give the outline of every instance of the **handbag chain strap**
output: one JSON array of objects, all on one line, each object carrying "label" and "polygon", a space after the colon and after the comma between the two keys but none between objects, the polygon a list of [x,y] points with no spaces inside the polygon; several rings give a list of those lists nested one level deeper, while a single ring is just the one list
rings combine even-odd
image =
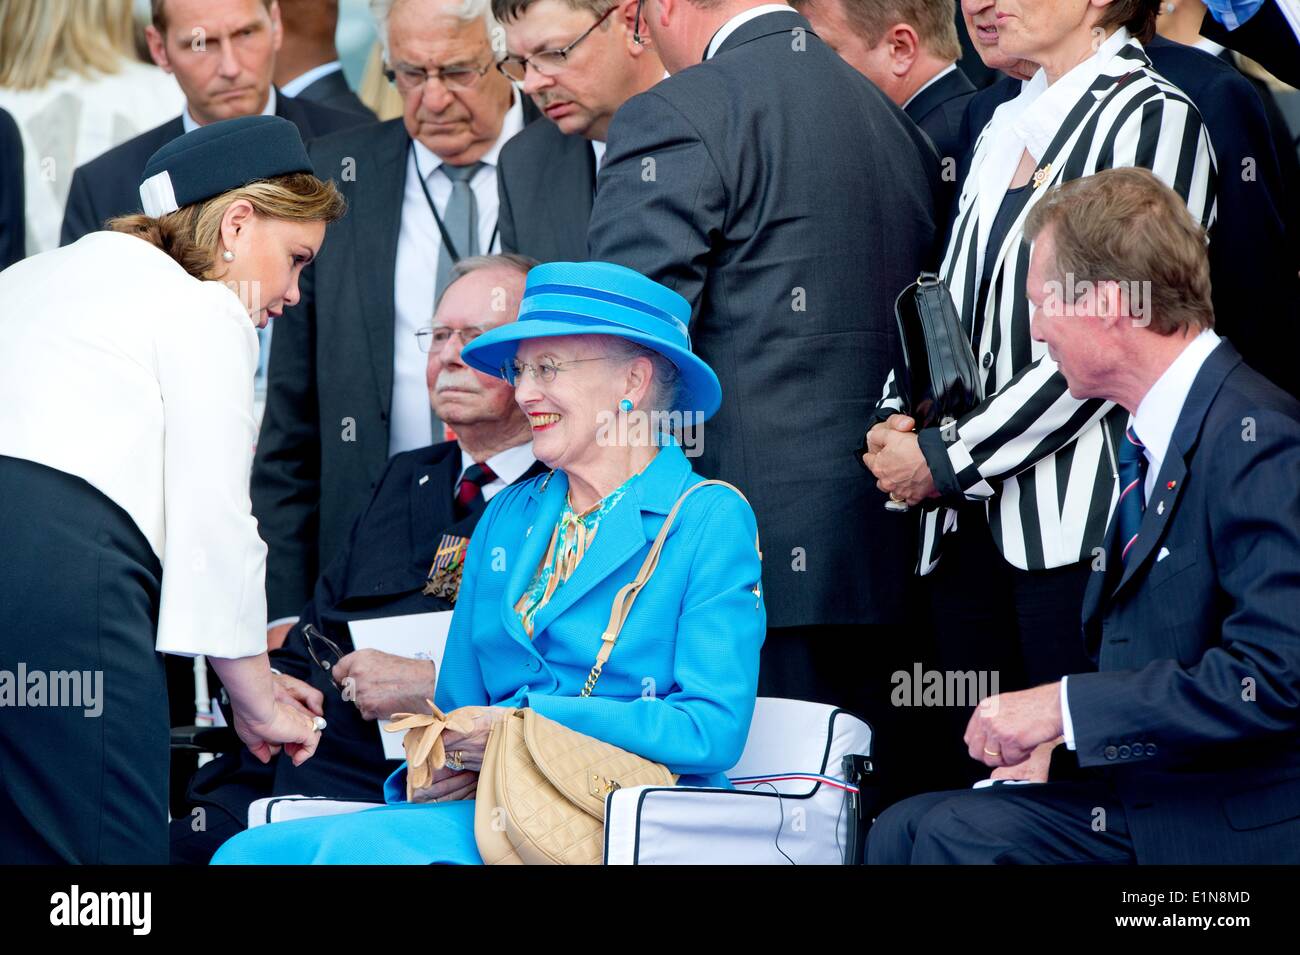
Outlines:
[{"label": "handbag chain strap", "polygon": [[[740,490],[728,482],[710,479],[699,482],[686,490],[678,499],[668,514],[635,579],[621,588],[615,596],[609,620],[602,637],[602,643],[595,662],[588,676],[580,695],[587,698],[591,695],[638,594],[653,574],[669,531],[682,504],[691,493],[707,485],[720,485],[735,491],[748,505],[748,500]],[[758,536],[756,532],[755,547],[761,562],[762,555]]]}]

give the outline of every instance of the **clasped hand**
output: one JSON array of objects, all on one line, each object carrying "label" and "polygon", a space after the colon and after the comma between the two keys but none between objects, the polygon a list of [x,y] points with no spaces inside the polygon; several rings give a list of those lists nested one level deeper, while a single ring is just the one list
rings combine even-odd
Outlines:
[{"label": "clasped hand", "polygon": [[895,414],[871,428],[867,437],[868,452],[863,456],[863,462],[877,479],[877,487],[895,500],[914,506],[926,499],[939,496],[930,470],[919,445],[914,419],[907,415]]}]

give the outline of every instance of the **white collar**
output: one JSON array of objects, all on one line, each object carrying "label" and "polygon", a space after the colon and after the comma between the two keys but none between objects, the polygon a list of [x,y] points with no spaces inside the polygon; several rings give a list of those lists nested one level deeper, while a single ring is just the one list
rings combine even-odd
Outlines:
[{"label": "white collar", "polygon": [[776,12],[794,12],[793,8],[785,3],[768,3],[749,8],[735,15],[724,23],[714,35],[709,44],[704,57],[705,60],[710,59],[726,39],[738,28],[751,20],[766,14]]},{"label": "white collar", "polygon": [[1203,37],[1198,37],[1192,47],[1217,57],[1225,50],[1224,46],[1210,39]]},{"label": "white collar", "polygon": [[1105,72],[1110,60],[1131,38],[1127,28],[1121,26],[1088,58],[1070,70],[1053,84],[1048,85],[1045,70],[1041,68],[1023,86],[1020,96],[1006,105],[1019,104],[1019,109],[1008,111],[1012,130],[1019,138],[1028,152],[1040,162],[1073,107],[1096,80]]},{"label": "white collar", "polygon": [[1184,404],[1196,377],[1204,362],[1222,339],[1211,329],[1204,329],[1189,343],[1142,398],[1135,414],[1130,418],[1130,422],[1146,450],[1153,468],[1158,470],[1167,453],[1170,441]]},{"label": "white collar", "polygon": [[[524,127],[522,101],[516,89],[511,85],[512,104],[503,118],[499,135],[490,148],[478,161],[484,164],[496,167],[501,149],[505,143]],[[429,176],[441,166],[443,160],[418,140],[413,140],[417,161],[417,168],[427,181]]]},{"label": "white collar", "polygon": [[596,168],[598,173],[606,151],[606,143],[602,141],[594,140],[589,141],[595,157]]},{"label": "white collar", "polygon": [[[267,101],[260,115],[274,115],[277,103],[276,89],[273,84],[269,89]],[[200,124],[192,117],[187,104],[182,114],[183,131],[187,133],[199,128]]]},{"label": "white collar", "polygon": [[[530,441],[523,444],[512,447],[493,455],[484,462],[504,485],[512,484],[531,468],[536,461]],[[457,485],[468,468],[476,463],[474,458],[461,446],[461,457],[462,467],[457,479]]]},{"label": "white collar", "polygon": [[336,60],[319,65],[311,69],[289,81],[280,85],[280,93],[292,98],[298,96],[301,92],[321,78],[342,70],[342,64]]},{"label": "white collar", "polygon": [[920,87],[902,104],[901,108],[905,110],[910,103],[925,90],[950,73],[954,72],[957,68],[955,61],[934,75]]}]

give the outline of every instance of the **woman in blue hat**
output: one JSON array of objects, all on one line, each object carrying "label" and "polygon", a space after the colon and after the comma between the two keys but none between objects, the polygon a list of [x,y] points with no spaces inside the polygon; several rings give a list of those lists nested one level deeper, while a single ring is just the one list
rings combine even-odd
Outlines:
[{"label": "woman in blue hat", "polygon": [[508,378],[532,426],[534,454],[554,470],[548,475],[504,490],[492,499],[472,538],[434,701],[443,712],[473,722],[469,732],[445,731],[448,766],[435,772],[430,785],[405,802],[405,767],[387,781],[384,807],[353,814],[283,822],[248,830],[224,844],[213,863],[480,863],[474,836],[474,797],[489,729],[510,710],[527,706],[567,727],[668,766],[684,785],[728,786],[725,774],[743,751],[755,702],[760,647],[766,630],[754,514],[742,497],[724,486],[708,485],[687,496],[667,537],[656,571],[636,601],[591,696],[581,695],[599,649],[617,591],[634,578],[669,511],[684,493],[702,480],[664,425],[708,419],[722,402],[717,377],[689,348],[689,305],[681,296],[627,268],[605,263],[552,263],[531,269],[517,321],[481,335],[462,352],[467,365]]},{"label": "woman in blue hat", "polygon": [[123,218],[67,247],[31,257],[0,273],[0,580],[0,863],[167,863],[168,857],[169,700],[161,653],[208,656],[230,695],[237,735],[265,762],[282,747],[299,763],[314,752],[322,723],[297,702],[277,695],[266,656],[265,550],[251,512],[248,483],[254,442],[253,379],[258,347],[254,329],[298,299],[298,274],[320,247],[327,223],[343,213],[343,201],[332,184],[315,178],[296,127],[281,118],[257,116],[204,126],[159,149],[146,166],[140,191],[144,213]]}]

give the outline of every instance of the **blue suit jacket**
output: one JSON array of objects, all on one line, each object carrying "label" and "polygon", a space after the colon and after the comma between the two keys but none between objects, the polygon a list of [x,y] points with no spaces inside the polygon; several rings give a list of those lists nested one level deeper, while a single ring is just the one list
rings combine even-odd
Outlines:
[{"label": "blue suit jacket", "polygon": [[[563,471],[509,487],[493,497],[470,542],[460,591],[434,700],[444,712],[467,705],[527,706],[566,726],[668,766],[687,785],[727,786],[724,772],[736,763],[746,742],[756,698],[760,647],[766,631],[766,613],[758,586],[761,574],[753,511],[735,492],[717,485],[700,489],[683,504],[666,540],[655,574],[639,595],[591,698],[578,696],[597,655],[616,592],[634,578],[669,510],[686,489],[700,481],[679,446],[665,446],[600,523],[596,537],[577,569],[536,616],[534,638],[529,640],[513,608],[543,557],[569,488]],[[401,770],[386,785],[389,801],[399,800]]]},{"label": "blue suit jacket", "polygon": [[[1226,340],[1207,357],[1185,402],[1127,563],[1108,558],[1108,570],[1093,574],[1084,602],[1084,635],[1101,672],[1069,676],[1068,697],[1080,767],[1102,768],[1119,790],[1139,863],[1300,863],[1300,405],[1246,365]],[[1111,523],[1106,555],[1114,555]]]}]

